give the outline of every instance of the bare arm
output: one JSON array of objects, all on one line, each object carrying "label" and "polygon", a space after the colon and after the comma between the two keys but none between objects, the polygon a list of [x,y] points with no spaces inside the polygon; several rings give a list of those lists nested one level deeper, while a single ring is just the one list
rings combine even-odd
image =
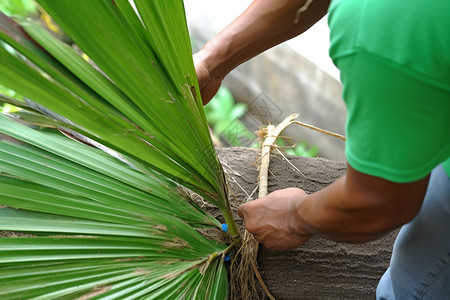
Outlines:
[{"label": "bare arm", "polygon": [[308,196],[303,190],[293,188],[276,191],[263,198],[242,205],[239,209],[239,213],[245,220],[247,229],[254,234],[257,239],[269,248],[283,250],[291,249],[299,246],[305,242],[313,235],[319,235],[325,238],[341,242],[359,243],[373,240],[412,220],[420,209],[426,190],[429,177],[410,183],[396,183],[361,173],[355,170],[349,166],[347,174],[326,188]]},{"label": "bare arm", "polygon": [[297,213],[301,217],[309,232],[316,233],[326,238],[344,242],[364,242],[373,240],[412,220],[419,211],[426,191],[429,177],[410,183],[396,183],[358,172],[349,166],[347,174],[328,187],[308,197],[296,206]]},{"label": "bare arm", "polygon": [[208,102],[215,93],[224,77],[237,66],[253,57],[278,44],[294,37],[304,32],[319,20],[326,14],[330,0],[315,0],[310,3],[307,10],[298,15],[298,10],[307,4],[308,0],[255,0],[248,9],[227,27],[207,43],[200,52],[195,55],[196,67],[197,74],[202,92],[204,103]]}]

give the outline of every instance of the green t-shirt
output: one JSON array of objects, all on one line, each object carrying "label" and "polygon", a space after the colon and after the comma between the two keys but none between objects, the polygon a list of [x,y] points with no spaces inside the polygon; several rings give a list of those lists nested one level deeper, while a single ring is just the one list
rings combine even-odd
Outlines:
[{"label": "green t-shirt", "polygon": [[348,109],[346,154],[348,162],[353,168],[361,172],[396,182],[411,182],[425,177],[438,164],[443,163],[448,175],[450,171],[450,0],[436,0],[427,2],[415,0],[333,0],[329,9],[329,20],[331,45],[330,55],[336,65],[340,69],[343,86],[343,97]]}]

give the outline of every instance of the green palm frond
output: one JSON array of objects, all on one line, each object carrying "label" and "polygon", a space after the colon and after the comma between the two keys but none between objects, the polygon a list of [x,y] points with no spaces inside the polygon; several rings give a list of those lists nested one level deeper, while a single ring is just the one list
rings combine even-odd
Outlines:
[{"label": "green palm frond", "polygon": [[[39,295],[44,299],[69,295],[73,298],[80,293],[94,293],[101,286],[108,285],[108,294],[101,295],[102,299],[109,294],[109,288],[119,289],[125,279],[129,280],[131,285],[141,283],[140,287],[133,287],[133,293],[141,292],[145,295],[174,292],[171,281],[184,285],[184,276],[189,281],[196,277],[199,285],[193,285],[185,291],[195,294],[211,267],[220,282],[222,297],[226,294],[226,276],[219,275],[224,271],[223,263],[217,264],[227,250],[226,246],[207,240],[196,231],[193,227],[220,226],[218,222],[180,194],[174,184],[158,173],[145,174],[95,148],[76,142],[50,130],[35,130],[0,115],[0,132],[11,138],[0,142],[0,199],[1,204],[21,209],[0,208],[0,229],[25,232],[34,237],[0,238],[0,292],[5,299],[27,299]],[[27,273],[42,269],[44,273],[56,272],[65,274],[61,283],[50,276],[41,276],[37,279]],[[99,266],[94,271],[72,272],[79,264]],[[220,284],[213,280],[206,289]],[[215,257],[214,264],[206,265],[211,257]],[[112,295],[118,298],[122,291],[115,291]],[[149,289],[149,285],[161,286]]]},{"label": "green palm frond", "polygon": [[[202,236],[196,228],[208,227],[220,230],[221,224],[195,203],[183,189],[188,188],[219,208],[232,227],[231,234],[237,234],[228,203],[225,178],[211,142],[196,78],[182,1],[153,1],[135,0],[136,10],[126,0],[60,1],[38,0],[39,4],[47,11],[89,58],[89,62],[70,46],[58,40],[32,20],[11,20],[0,12],[0,84],[25,97],[25,102],[0,95],[0,103],[9,103],[23,108],[7,116],[0,115],[0,206],[0,230],[22,232],[20,237],[0,238],[0,293],[4,299],[223,299],[227,296],[227,276],[223,258],[232,247]],[[88,144],[72,140],[66,133]]]},{"label": "green palm frond", "polygon": [[[146,30],[143,25],[133,30],[128,20],[136,20],[132,24],[138,25],[137,16],[126,1],[116,1],[117,5],[110,1],[38,1],[100,68],[102,73],[85,61],[71,49],[31,22],[24,21],[23,27],[27,32],[23,33],[12,24],[3,21],[2,38],[10,32],[16,33],[3,39],[30,59],[34,65],[25,64],[21,58],[0,48],[2,84],[26,96],[59,114],[65,116],[82,129],[86,131],[99,142],[148,164],[160,172],[194,189],[223,209],[226,204],[222,170],[213,151],[198,91],[192,58],[187,59],[186,54],[191,53],[181,1],[142,1],[143,10],[157,12],[154,17],[159,19],[153,30]],[[171,16],[170,35],[152,39],[153,32],[165,34],[166,16]],[[168,45],[173,47],[161,47],[161,42]],[[181,41],[174,38],[186,35]],[[35,40],[45,51],[35,45]],[[165,48],[174,48],[171,52]]]},{"label": "green palm frond", "polygon": [[[59,192],[92,200],[98,205],[103,205],[106,209],[112,206],[118,210],[117,214],[123,217],[126,210],[132,211],[140,216],[143,223],[147,215],[158,212],[175,215],[192,225],[221,226],[218,222],[196,206],[182,197],[177,191],[177,186],[158,173],[146,174],[133,169],[128,165],[108,155],[101,151],[66,138],[58,133],[50,131],[38,131],[17,123],[5,117],[0,115],[0,132],[27,144],[7,141],[0,141],[0,171],[21,180],[36,183],[53,190],[47,193],[55,195]],[[16,189],[11,190],[20,195],[23,191],[19,192],[20,182],[15,182]],[[4,205],[15,206],[13,202],[3,199]],[[9,190],[3,188],[0,195]],[[29,209],[27,206],[19,208]]]}]

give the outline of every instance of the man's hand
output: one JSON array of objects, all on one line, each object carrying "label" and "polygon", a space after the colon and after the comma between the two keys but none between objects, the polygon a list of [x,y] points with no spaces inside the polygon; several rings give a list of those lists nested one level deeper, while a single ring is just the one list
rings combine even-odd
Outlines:
[{"label": "man's hand", "polygon": [[273,250],[288,250],[296,248],[303,244],[310,239],[311,235],[303,227],[303,222],[297,212],[296,206],[308,195],[303,190],[295,188],[290,188],[276,191],[262,198],[241,205],[238,210],[238,214],[244,219],[247,230],[254,235],[255,239],[262,243],[267,248]]},{"label": "man's hand", "polygon": [[217,92],[220,86],[223,79],[215,76],[210,71],[205,59],[205,55],[202,50],[193,56],[195,68],[199,84],[203,105],[206,105],[214,96]]},{"label": "man's hand", "polygon": [[194,57],[194,62],[204,106],[208,103],[217,92],[223,79],[230,72],[239,65],[272,47],[301,34],[323,17],[327,12],[330,0],[319,0],[313,1],[306,11],[302,12],[301,17],[297,15],[298,10],[306,4],[308,0],[254,0],[247,10],[222,31],[204,45],[202,49]]}]

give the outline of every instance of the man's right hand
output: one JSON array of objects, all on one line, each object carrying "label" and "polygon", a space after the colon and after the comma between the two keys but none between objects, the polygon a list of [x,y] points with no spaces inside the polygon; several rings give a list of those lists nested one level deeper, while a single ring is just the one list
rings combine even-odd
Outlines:
[{"label": "man's right hand", "polygon": [[221,84],[223,79],[213,75],[211,73],[205,60],[204,49],[193,55],[196,74],[197,74],[198,81],[201,94],[203,105],[206,105],[214,96],[217,92]]}]

